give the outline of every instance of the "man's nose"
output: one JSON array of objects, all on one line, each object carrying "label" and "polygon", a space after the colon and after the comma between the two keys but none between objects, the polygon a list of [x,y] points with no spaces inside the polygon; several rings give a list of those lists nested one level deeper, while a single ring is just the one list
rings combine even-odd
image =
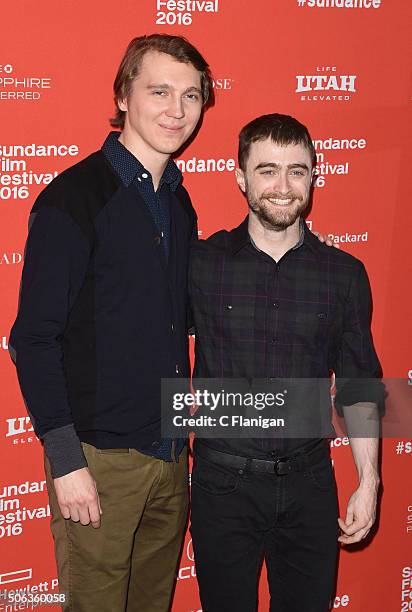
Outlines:
[{"label": "man's nose", "polygon": [[285,172],[280,172],[278,176],[276,178],[275,186],[276,190],[280,192],[281,193],[288,193],[291,189],[289,178],[287,171]]},{"label": "man's nose", "polygon": [[170,97],[169,104],[166,112],[168,116],[176,118],[180,118],[184,117],[184,109],[183,102],[180,96],[175,95]]}]

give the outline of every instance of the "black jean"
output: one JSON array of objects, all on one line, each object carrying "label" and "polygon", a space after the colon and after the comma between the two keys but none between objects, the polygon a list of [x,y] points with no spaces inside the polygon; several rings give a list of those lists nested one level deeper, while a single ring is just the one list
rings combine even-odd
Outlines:
[{"label": "black jean", "polygon": [[326,612],[329,608],[329,602],[333,594],[336,570],[338,527],[338,508],[335,480],[328,450],[325,444],[325,451],[315,464],[298,472],[291,472],[285,475],[265,474],[225,467],[201,457],[195,452],[192,476],[192,500],[191,531],[203,612],[256,612],[257,606],[258,576],[262,558],[265,557],[271,598],[270,612]]}]

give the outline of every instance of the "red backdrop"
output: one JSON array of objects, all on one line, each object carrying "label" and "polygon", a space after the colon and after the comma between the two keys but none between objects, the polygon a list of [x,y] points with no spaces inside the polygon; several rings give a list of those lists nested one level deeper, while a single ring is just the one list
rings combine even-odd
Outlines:
[{"label": "red backdrop", "polygon": [[[157,31],[184,34],[202,51],[214,71],[217,105],[206,114],[201,132],[180,159],[185,181],[199,214],[199,225],[203,238],[219,228],[236,226],[247,212],[234,178],[237,138],[240,127],[255,116],[270,112],[290,113],[309,126],[318,153],[319,177],[310,219],[313,229],[332,234],[343,248],[366,262],[374,294],[373,336],[387,376],[412,379],[409,308],[411,275],[409,241],[411,216],[408,183],[411,162],[407,140],[409,88],[408,19],[406,0],[168,0],[125,0],[119,4],[89,0],[64,2],[15,0],[2,6],[0,28],[0,108],[2,114],[0,144],[0,282],[2,301],[0,320],[0,548],[0,589],[29,587],[41,591],[55,587],[56,573],[48,524],[47,494],[44,488],[41,447],[31,428],[7,350],[8,333],[15,316],[29,212],[37,194],[53,175],[99,148],[109,128],[107,118],[112,115],[111,89],[115,71],[128,41],[134,36]],[[384,440],[382,470],[384,486],[377,534],[367,548],[341,551],[335,608],[346,608],[352,612],[412,610],[412,499],[410,473],[412,446],[409,431],[406,438]],[[182,559],[173,612],[196,612],[200,610],[191,543],[188,535]],[[343,511],[357,480],[346,438],[338,438],[332,449]],[[268,610],[267,587],[261,580],[260,610]]]}]

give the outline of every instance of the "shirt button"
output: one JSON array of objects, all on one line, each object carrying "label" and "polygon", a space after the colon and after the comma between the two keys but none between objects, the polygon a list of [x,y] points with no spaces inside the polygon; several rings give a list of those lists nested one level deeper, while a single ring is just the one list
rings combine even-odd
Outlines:
[{"label": "shirt button", "polygon": [[155,243],[158,245],[160,245],[161,241],[161,236],[156,236],[154,239]]},{"label": "shirt button", "polygon": [[152,444],[153,449],[154,448],[158,448],[160,446],[160,442],[156,441],[155,440]]},{"label": "shirt button", "polygon": [[173,322],[171,325],[171,330],[173,333],[175,328]]},{"label": "shirt button", "polygon": [[279,306],[279,302],[274,302],[273,305],[274,308],[278,308]]},{"label": "shirt button", "polygon": [[147,173],[143,173],[142,176],[142,178],[146,179],[147,177],[148,179],[148,174]]},{"label": "shirt button", "polygon": [[277,338],[273,338],[272,340],[272,344],[274,344],[274,345],[278,343],[278,339]]},{"label": "shirt button", "polygon": [[226,304],[225,307],[226,310],[232,310],[233,308],[234,307],[230,304]]}]

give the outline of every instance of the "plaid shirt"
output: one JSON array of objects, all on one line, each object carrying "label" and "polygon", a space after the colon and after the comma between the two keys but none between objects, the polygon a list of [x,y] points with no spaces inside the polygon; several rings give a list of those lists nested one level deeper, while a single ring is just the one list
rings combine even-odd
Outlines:
[{"label": "plaid shirt", "polygon": [[[194,244],[191,255],[189,287],[196,337],[194,376],[202,378],[319,378],[328,379],[332,369],[335,373],[337,389],[336,404],[351,405],[360,401],[378,401],[382,392],[380,364],[374,348],[370,329],[371,309],[370,288],[364,265],[351,255],[323,244],[310,232],[305,223],[301,222],[300,241],[277,262],[254,246],[248,234],[248,218],[240,226],[229,232],[224,230]],[[235,439],[227,440],[204,440],[210,446],[230,453],[267,458],[267,452],[294,450],[305,443],[307,439],[275,439],[266,440]]]}]

